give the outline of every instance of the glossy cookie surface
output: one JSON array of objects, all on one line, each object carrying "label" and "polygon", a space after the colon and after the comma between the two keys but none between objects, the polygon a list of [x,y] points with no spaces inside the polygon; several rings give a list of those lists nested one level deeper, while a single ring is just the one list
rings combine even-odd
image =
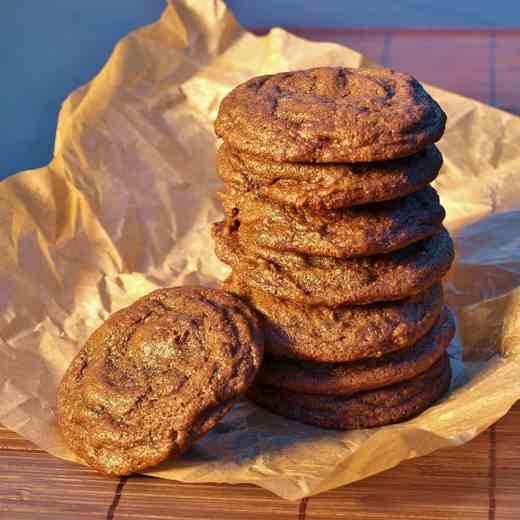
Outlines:
[{"label": "glossy cookie surface", "polygon": [[157,464],[184,451],[199,437],[211,429],[231,407],[235,399],[246,391],[258,371],[262,359],[263,338],[256,315],[239,299],[221,291],[194,287],[158,289],[112,315],[93,333],[73,360],[60,385],[58,397],[58,414],[61,430],[69,446],[92,467],[106,474],[127,475]]},{"label": "glossy cookie surface", "polygon": [[279,162],[365,162],[386,160],[411,155],[441,138],[447,117],[439,106],[416,80],[409,75],[382,68],[357,69],[340,67],[320,67],[312,69],[261,76],[249,80],[233,89],[221,102],[215,125],[216,134],[237,150]]}]

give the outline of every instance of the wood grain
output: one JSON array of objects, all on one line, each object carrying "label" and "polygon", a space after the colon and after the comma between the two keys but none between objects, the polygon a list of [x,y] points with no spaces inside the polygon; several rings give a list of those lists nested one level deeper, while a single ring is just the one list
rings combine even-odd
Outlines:
[{"label": "wood grain", "polygon": [[[264,520],[394,519],[411,520],[465,519],[516,520],[520,518],[520,403],[492,428],[464,446],[439,451],[427,457],[412,460],[382,474],[296,503],[284,501],[261,489],[251,486],[197,485],[179,483],[140,476],[118,480],[104,478],[84,467],[55,459],[13,433],[0,427],[0,520],[71,520],[84,518],[105,520],[144,519],[231,519]],[[347,45],[386,65],[409,71],[420,79],[520,113],[520,31],[505,31],[441,29],[432,31],[411,29],[397,30],[391,29],[294,29],[295,33],[312,40],[333,41]]]},{"label": "wood grain", "polygon": [[4,450],[34,451],[41,451],[31,442],[19,436],[18,434],[0,426],[0,452]]},{"label": "wood grain", "polygon": [[260,488],[248,485],[186,484],[140,476],[129,479],[124,486],[120,501],[113,520],[133,520],[136,510],[136,504],[139,504],[139,512],[142,518],[167,519],[173,518],[178,519],[203,520],[210,518],[214,520],[231,520],[265,518],[271,520],[295,520],[298,516],[299,503],[283,500]]},{"label": "wood grain", "polygon": [[449,519],[472,520],[487,519],[516,520],[520,511],[520,495],[517,490],[520,479],[520,403],[493,428],[463,446],[439,451],[429,456],[408,461],[384,473],[297,503],[285,501],[262,489],[251,486],[233,486],[209,484],[186,484],[140,476],[121,481],[101,477],[86,468],[55,459],[36,449],[30,452],[16,449],[21,440],[14,434],[0,429],[0,438],[9,440],[9,446],[0,453],[0,520],[37,519],[69,519],[75,507],[79,508],[79,518],[132,519],[138,511],[140,518],[201,520],[205,519],[326,520],[333,518],[340,520],[418,519],[425,520]]},{"label": "wood grain", "polygon": [[410,519],[435,520],[440,519],[475,520],[488,520],[488,485],[490,441],[488,431],[463,446],[441,450],[431,455],[405,462],[393,469],[365,480],[311,498],[307,508],[307,520],[326,520],[333,518],[340,520],[363,520]]},{"label": "wood grain", "polygon": [[100,476],[92,470],[79,465],[62,461],[42,452],[9,450],[2,450],[0,454],[0,520],[68,520],[88,518],[105,519],[113,500],[118,481]]},{"label": "wood grain", "polygon": [[520,402],[500,421],[494,426],[495,434],[496,453],[495,457],[496,461],[495,484],[496,492],[495,501],[496,512],[495,516],[496,520],[520,519]]}]

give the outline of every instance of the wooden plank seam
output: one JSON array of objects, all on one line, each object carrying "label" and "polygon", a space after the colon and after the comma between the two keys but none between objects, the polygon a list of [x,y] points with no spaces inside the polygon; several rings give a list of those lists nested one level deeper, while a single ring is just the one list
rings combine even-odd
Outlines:
[{"label": "wooden plank seam", "polygon": [[107,511],[106,520],[113,520],[115,512],[120,501],[123,489],[129,477],[125,476],[120,478],[111,503],[109,508]]},{"label": "wooden plank seam", "polygon": [[305,498],[300,501],[298,511],[298,520],[305,520],[306,518],[306,511],[309,498]]}]

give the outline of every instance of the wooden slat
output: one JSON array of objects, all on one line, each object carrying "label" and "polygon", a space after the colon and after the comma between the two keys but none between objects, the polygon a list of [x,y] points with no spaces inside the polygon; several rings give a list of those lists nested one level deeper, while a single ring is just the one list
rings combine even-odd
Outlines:
[{"label": "wooden slat", "polygon": [[370,520],[405,519],[438,520],[442,519],[473,520],[488,520],[488,507],[489,441],[489,433],[486,432],[464,446],[442,450],[431,455],[405,462],[393,469],[365,480],[311,498],[307,506],[307,520],[328,520],[332,518],[340,520]]},{"label": "wooden slat", "polygon": [[0,451],[0,520],[44,520],[105,519],[112,503],[118,483],[118,479],[108,479],[82,466],[59,460],[44,453],[19,451]]},{"label": "wooden slat", "polygon": [[41,451],[31,442],[23,438],[16,433],[5,428],[0,425],[0,450],[12,450],[35,451]]},{"label": "wooden slat", "polygon": [[492,71],[490,64],[490,35],[474,34],[454,34],[449,36],[441,33],[430,34],[426,32],[421,36],[414,33],[406,33],[395,32],[391,35],[388,53],[388,62],[384,65],[412,74],[420,80],[489,103],[491,82],[490,76]]},{"label": "wooden slat", "polygon": [[[490,468],[490,431],[464,446],[441,451],[426,457],[409,461],[381,475],[309,499],[306,504],[306,519],[347,518],[357,519],[410,518],[434,519],[458,517],[476,519],[487,518]],[[102,477],[83,467],[57,460],[42,453],[0,453],[0,518],[9,511],[9,518],[67,518],[76,503],[84,515],[98,515],[105,505],[110,508],[118,482]],[[295,519],[302,510],[301,504],[286,502],[260,489],[248,486],[194,485],[134,476],[123,487],[113,518],[130,519],[138,511],[145,518],[189,518],[195,520],[206,518]],[[512,520],[520,509],[517,484],[520,478],[520,404],[496,426],[497,467],[496,472],[496,518]],[[107,504],[107,495],[112,498]]]},{"label": "wooden slat", "polygon": [[494,433],[496,470],[494,476],[496,520],[511,520],[520,518],[520,402],[503,419],[496,424]]},{"label": "wooden slat", "polygon": [[140,476],[128,479],[124,487],[113,520],[127,520],[134,519],[137,510],[141,518],[162,520],[173,519],[205,520],[210,518],[214,520],[252,520],[256,519],[275,520],[297,520],[299,504],[283,500],[268,492],[254,486],[244,485],[237,486],[206,484],[185,484]]},{"label": "wooden slat", "polygon": [[515,113],[520,113],[520,34],[507,34],[497,33],[493,35],[492,47],[492,51],[495,55],[495,74],[496,78],[493,87],[496,106]]},{"label": "wooden slat", "polygon": [[384,59],[385,41],[387,37],[386,33],[380,32],[341,30],[314,29],[310,28],[298,28],[291,31],[295,34],[304,38],[315,41],[324,41],[338,43],[349,47],[363,54],[370,59],[379,63],[383,63]]}]

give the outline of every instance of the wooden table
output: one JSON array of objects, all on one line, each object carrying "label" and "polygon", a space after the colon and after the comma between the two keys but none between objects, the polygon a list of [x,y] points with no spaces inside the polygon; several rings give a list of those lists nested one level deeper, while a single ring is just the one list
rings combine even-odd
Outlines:
[{"label": "wooden table", "polygon": [[[520,405],[516,405],[507,416],[489,430],[464,446],[439,451],[429,456],[406,462],[394,469],[360,482],[297,503],[285,501],[253,486],[191,485],[139,476],[126,479],[107,479],[86,468],[53,458],[6,429],[0,429],[0,520],[151,519],[231,519],[264,520],[397,519],[520,520]],[[334,41],[345,44],[388,66],[410,72],[422,80],[515,112],[520,112],[520,31],[450,30],[315,30],[304,29],[293,31],[310,39]]]}]

